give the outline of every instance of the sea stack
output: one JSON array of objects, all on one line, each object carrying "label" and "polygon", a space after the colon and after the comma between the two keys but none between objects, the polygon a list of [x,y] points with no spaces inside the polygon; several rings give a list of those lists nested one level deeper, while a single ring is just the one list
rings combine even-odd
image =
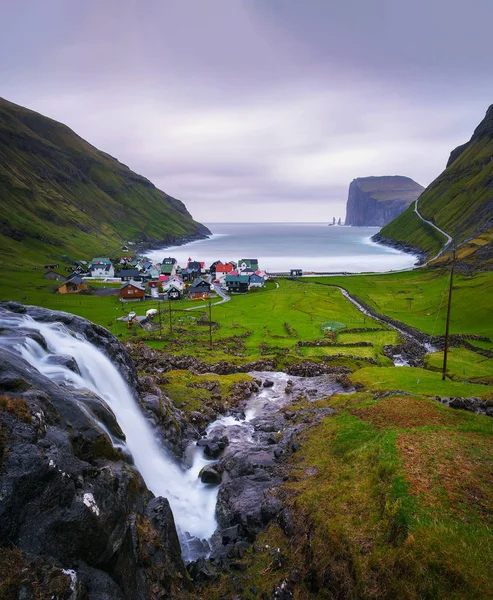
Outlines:
[{"label": "sea stack", "polygon": [[403,176],[383,176],[375,177],[355,178],[350,184],[346,212],[345,224],[356,226],[374,226],[383,227],[406,210],[410,204],[418,198],[425,188],[410,178]]}]

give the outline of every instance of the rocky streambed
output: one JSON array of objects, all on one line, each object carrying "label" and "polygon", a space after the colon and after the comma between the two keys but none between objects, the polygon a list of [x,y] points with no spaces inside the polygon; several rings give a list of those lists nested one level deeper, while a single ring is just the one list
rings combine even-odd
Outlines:
[{"label": "rocky streambed", "polygon": [[[190,575],[197,580],[210,578],[216,569],[229,567],[265,524],[279,515],[283,505],[275,493],[283,477],[283,459],[297,449],[296,434],[332,411],[317,406],[316,399],[346,390],[348,383],[335,373],[306,378],[268,371],[254,371],[252,383],[239,393],[235,405],[196,427],[159,389],[151,375],[139,380],[128,352],[104,329],[72,315],[7,302],[0,306],[0,545],[3,550],[0,571],[12,588],[12,597],[34,598],[39,570],[52,580],[49,597],[96,600],[118,599],[177,598],[191,586]],[[295,412],[285,407],[304,398],[305,407]],[[187,574],[183,558],[191,560]]]}]

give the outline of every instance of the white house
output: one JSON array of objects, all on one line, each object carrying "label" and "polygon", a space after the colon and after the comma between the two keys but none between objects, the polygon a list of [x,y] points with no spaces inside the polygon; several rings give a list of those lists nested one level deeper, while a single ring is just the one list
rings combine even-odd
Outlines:
[{"label": "white house", "polygon": [[183,292],[185,285],[182,279],[177,276],[173,275],[167,279],[167,280],[162,283],[162,288],[165,293],[171,288],[169,287],[173,287],[177,289],[181,292]]},{"label": "white house", "polygon": [[91,277],[98,278],[114,278],[115,274],[114,268],[112,264],[95,263],[90,266],[89,269]]}]

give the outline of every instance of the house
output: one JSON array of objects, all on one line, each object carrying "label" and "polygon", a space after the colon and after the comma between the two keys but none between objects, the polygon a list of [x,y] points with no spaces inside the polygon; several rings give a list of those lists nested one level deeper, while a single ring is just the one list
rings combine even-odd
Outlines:
[{"label": "house", "polygon": [[88,289],[88,285],[85,280],[78,276],[74,276],[69,279],[62,284],[58,289],[58,293],[64,294],[71,293],[77,293]]},{"label": "house", "polygon": [[44,275],[44,278],[48,280],[65,281],[66,277],[63,275],[55,271],[50,269],[50,270],[46,271]]},{"label": "house", "polygon": [[228,273],[232,273],[233,271],[233,264],[229,263],[224,264],[220,263],[215,266],[216,272],[215,270],[216,278],[217,280],[223,281]]},{"label": "house", "polygon": [[[195,281],[197,277],[199,277],[201,272],[199,267],[198,271],[195,267],[194,269],[187,268],[182,271],[181,276],[184,282],[191,282]],[[199,264],[201,263],[196,263]]]},{"label": "house", "polygon": [[101,277],[106,278],[108,277],[113,278],[115,275],[113,266],[109,258],[103,257],[97,257],[90,261],[88,270],[91,277]]},{"label": "house", "polygon": [[216,273],[216,266],[222,264],[221,261],[217,260],[210,265],[209,269],[209,273],[213,274]]},{"label": "house", "polygon": [[122,281],[132,281],[130,280],[138,281],[142,281],[142,276],[138,270],[136,269],[123,269],[118,272],[118,278],[119,276]]},{"label": "house", "polygon": [[176,258],[172,257],[166,257],[165,259],[164,257],[161,263],[163,265],[176,265],[177,263],[177,262]]},{"label": "house", "polygon": [[107,264],[112,265],[111,260],[107,257],[97,257],[95,258],[94,258],[90,261],[89,266],[90,267],[94,265],[100,265]]},{"label": "house", "polygon": [[151,266],[146,272],[145,276],[150,278],[153,279],[158,279],[160,274],[160,269],[159,269],[155,266]]},{"label": "house", "polygon": [[141,283],[134,281],[129,281],[122,284],[119,291],[120,301],[123,302],[128,302],[143,301],[145,296],[144,288],[143,288]]},{"label": "house", "polygon": [[158,280],[152,280],[147,282],[147,285],[150,291],[150,293],[152,298],[158,298],[159,296],[159,289],[161,285],[161,283],[158,278]]},{"label": "house", "polygon": [[170,287],[172,286],[181,291],[182,292],[184,288],[185,284],[184,283],[179,277],[175,276],[169,276],[171,277],[167,277],[165,281],[162,281],[162,287],[164,292],[167,292]]},{"label": "house", "polygon": [[291,269],[290,272],[290,276],[293,277],[301,277],[302,275],[302,269]]},{"label": "house", "polygon": [[201,278],[197,278],[193,283],[188,292],[190,299],[195,300],[199,300],[208,299],[210,296],[211,284]]},{"label": "house", "polygon": [[234,275],[228,274],[226,277],[225,282],[229,292],[232,293],[244,293],[248,291],[249,285],[249,275]]},{"label": "house", "polygon": [[50,264],[44,265],[44,269],[50,269],[50,270],[54,269],[59,268],[59,264],[57,263],[52,263],[54,264]]},{"label": "house", "polygon": [[171,263],[162,263],[161,266],[160,273],[166,275],[172,275],[176,274],[176,270],[177,264],[175,260],[175,263],[169,264]]},{"label": "house", "polygon": [[171,285],[168,290],[167,295],[168,299],[171,300],[177,300],[181,299],[182,295],[182,290],[179,289],[173,285]]},{"label": "house", "polygon": [[187,265],[187,269],[190,270],[198,271],[199,275],[201,273],[205,273],[205,264],[204,262],[194,261],[190,261],[190,259]]},{"label": "house", "polygon": [[256,273],[252,273],[249,277],[249,288],[258,287],[263,287],[265,284],[265,279]]},{"label": "house", "polygon": [[240,259],[238,263],[238,269],[239,271],[243,271],[248,268],[252,269],[254,271],[258,270],[258,259]]}]

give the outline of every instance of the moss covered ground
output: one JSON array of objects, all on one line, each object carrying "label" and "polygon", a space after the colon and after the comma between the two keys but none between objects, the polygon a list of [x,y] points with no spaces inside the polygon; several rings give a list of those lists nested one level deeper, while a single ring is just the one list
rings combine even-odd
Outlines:
[{"label": "moss covered ground", "polygon": [[[241,570],[236,577],[223,577],[203,594],[205,600],[229,596],[242,589],[242,598],[270,597],[275,587],[285,582],[296,600],[348,598],[357,599],[398,599],[409,600],[436,599],[471,600],[493,598],[490,564],[492,559],[493,491],[493,419],[451,410],[426,397],[395,395],[378,400],[369,392],[331,398],[320,403],[337,409],[336,415],[326,418],[302,435],[300,449],[293,455],[287,478],[280,491],[291,514],[289,538],[276,523],[259,537],[253,549],[243,557]],[[299,406],[288,407],[294,411],[304,408]]]}]

